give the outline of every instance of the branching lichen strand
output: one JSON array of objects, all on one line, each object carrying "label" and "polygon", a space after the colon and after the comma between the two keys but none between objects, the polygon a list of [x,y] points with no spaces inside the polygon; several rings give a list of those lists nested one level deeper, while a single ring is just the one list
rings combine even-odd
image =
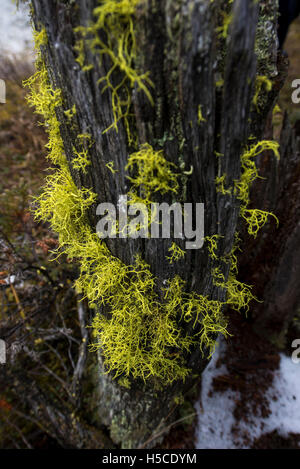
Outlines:
[{"label": "branching lichen strand", "polygon": [[131,93],[134,86],[138,90],[143,91],[152,105],[153,103],[152,97],[149,90],[153,85],[148,72],[142,73],[135,69],[134,62],[136,59],[137,51],[136,38],[133,18],[136,12],[137,6],[142,0],[101,0],[100,5],[94,9],[93,13],[95,18],[94,22],[87,26],[79,26],[75,30],[80,36],[74,48],[78,53],[77,61],[83,70],[91,70],[92,64],[85,64],[85,56],[84,52],[85,46],[102,60],[103,56],[109,58],[110,64],[110,68],[108,72],[105,76],[99,78],[98,83],[104,84],[102,92],[109,90],[111,94],[111,99],[113,118],[113,123],[103,132],[105,133],[113,128],[118,132],[118,122],[123,119],[130,145],[134,143],[134,138],[131,131],[129,122],[131,115]]}]

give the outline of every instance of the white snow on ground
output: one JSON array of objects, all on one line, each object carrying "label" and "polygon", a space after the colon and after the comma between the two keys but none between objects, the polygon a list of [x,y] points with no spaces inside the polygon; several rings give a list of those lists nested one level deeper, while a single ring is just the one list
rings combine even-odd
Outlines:
[{"label": "white snow on ground", "polygon": [[234,405],[234,400],[238,397],[238,393],[230,390],[223,392],[212,392],[212,381],[215,376],[227,374],[225,364],[216,369],[217,360],[223,356],[226,345],[225,341],[220,339],[219,346],[203,374],[201,395],[196,405],[196,410],[198,414],[198,423],[196,433],[196,449],[222,449],[247,448],[242,441],[233,438],[231,430],[232,426],[238,424],[240,435],[246,430],[252,441],[263,434],[277,430],[283,437],[291,432],[300,434],[300,364],[295,364],[290,357],[281,354],[280,366],[274,377],[272,386],[267,393],[271,415],[266,419],[253,416],[250,422],[236,422],[233,415]]},{"label": "white snow on ground", "polygon": [[198,414],[198,424],[196,432],[196,448],[201,449],[228,449],[232,447],[232,438],[230,430],[234,422],[233,412],[234,408],[234,397],[235,393],[229,390],[223,393],[214,393],[209,397],[209,393],[212,388],[212,381],[215,376],[226,374],[227,370],[225,365],[221,365],[220,369],[215,367],[219,358],[224,354],[225,346],[224,342],[221,338],[213,356],[202,375],[202,386],[200,399],[196,404],[196,410]]},{"label": "white snow on ground", "polygon": [[0,0],[0,51],[6,55],[13,55],[18,54],[26,50],[32,50],[32,33],[30,24],[29,11],[29,6],[21,1],[18,10],[15,3],[11,0]]},{"label": "white snow on ground", "polygon": [[[272,388],[269,392],[271,414],[266,423],[270,430],[271,431],[276,428],[283,436],[289,433],[289,432],[300,433],[300,363],[297,364],[293,362],[291,358],[281,354],[280,368],[276,376]],[[279,400],[273,400],[274,396]]]}]

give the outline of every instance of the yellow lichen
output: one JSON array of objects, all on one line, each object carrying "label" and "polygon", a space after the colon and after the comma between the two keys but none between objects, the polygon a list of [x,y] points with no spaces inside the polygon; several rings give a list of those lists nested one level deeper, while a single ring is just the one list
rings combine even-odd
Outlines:
[{"label": "yellow lichen", "polygon": [[202,108],[200,104],[198,107],[198,122],[199,126],[202,122],[206,122],[206,120],[203,115],[202,112]]},{"label": "yellow lichen", "polygon": [[[236,279],[237,270],[236,241],[230,254],[219,259],[217,255],[219,234],[205,238],[212,259],[231,264],[228,280],[218,267],[213,270],[213,278],[216,286],[226,290],[226,302],[217,301],[195,292],[187,293],[185,282],[178,276],[168,279],[164,287],[152,274],[149,266],[138,254],[132,265],[127,265],[111,254],[105,243],[93,232],[87,221],[87,212],[96,201],[96,195],[88,188],[77,188],[72,179],[66,161],[55,108],[62,105],[61,93],[50,86],[45,66],[39,56],[38,62],[39,71],[27,82],[31,90],[29,101],[37,106],[37,111],[44,116],[49,135],[48,147],[51,159],[60,166],[55,173],[48,177],[44,191],[38,199],[37,217],[49,221],[53,230],[58,231],[60,244],[70,259],[77,259],[80,267],[80,275],[76,282],[76,288],[96,311],[93,323],[94,350],[101,349],[106,371],[120,377],[120,385],[129,385],[128,377],[145,379],[150,378],[158,379],[167,384],[179,379],[184,380],[190,372],[185,361],[185,356],[197,347],[205,354],[210,356],[214,351],[217,334],[228,335],[227,322],[222,311],[226,304],[237,310],[248,310],[250,301],[255,299],[250,286],[243,284]],[[129,193],[132,202],[140,201],[149,205],[155,194],[177,193],[179,172],[174,164],[166,160],[162,151],[158,151],[148,144],[143,144],[138,151],[129,155],[127,167],[132,188]],[[251,229],[255,234],[257,223],[261,226],[260,214],[249,217],[249,191],[251,183],[258,175],[254,159],[262,150],[269,149],[278,154],[278,147],[272,142],[263,141],[244,152],[241,158],[242,176],[234,185],[234,193],[241,202],[241,215],[250,220]],[[122,33],[129,27],[128,38],[133,41],[132,30],[133,24],[127,15],[134,13],[137,2],[107,0],[101,3],[96,31],[114,26],[125,16]],[[77,140],[83,144],[83,151],[74,150],[73,167],[84,171],[88,162],[88,149],[92,138],[87,134],[79,134]],[[184,252],[174,242],[170,249],[172,262],[184,256]],[[138,85],[138,80],[126,70],[128,61],[124,71],[129,86]],[[215,181],[224,193],[225,174]],[[106,53],[107,44],[100,42],[98,46],[100,55]],[[106,13],[104,7],[113,3],[118,11]],[[107,162],[108,169],[114,172],[114,167]],[[192,325],[186,333],[186,322]],[[116,122],[121,115],[115,114]],[[113,65],[115,59],[110,55]]]},{"label": "yellow lichen", "polygon": [[[99,78],[98,83],[103,85],[102,92],[109,90],[111,94],[111,100],[113,116],[113,122],[108,128],[104,130],[104,133],[113,128],[118,132],[118,122],[123,119],[130,145],[134,139],[130,130],[129,121],[131,114],[131,92],[134,87],[138,90],[143,91],[152,105],[153,103],[152,97],[149,88],[153,86],[148,72],[142,73],[136,70],[134,63],[137,53],[137,48],[133,17],[140,0],[101,0],[100,5],[94,9],[93,13],[95,18],[94,22],[88,26],[81,26],[76,28],[74,32],[82,35],[75,47],[78,53],[77,61],[84,70],[90,69],[91,65],[85,65],[84,44],[86,43],[87,47],[102,60],[103,55],[110,59],[110,68],[108,72],[105,76]],[[118,83],[114,83],[117,79]]]},{"label": "yellow lichen", "polygon": [[[61,94],[60,90],[54,90],[50,84],[46,68],[44,62],[42,61],[40,52],[37,53],[37,70],[34,75],[24,82],[24,86],[27,86],[30,90],[27,100],[30,105],[34,106],[37,113],[43,115],[47,123],[46,130],[49,138],[46,147],[49,150],[48,157],[56,164],[62,163],[64,156],[63,143],[60,134],[60,125],[56,117],[56,108],[62,104]],[[35,33],[36,47],[43,45],[47,42],[47,36],[45,31],[43,28],[41,31]]]},{"label": "yellow lichen", "polygon": [[76,114],[76,108],[75,103],[72,108],[65,111],[64,112],[65,116],[67,117],[70,122],[72,119]]},{"label": "yellow lichen", "polygon": [[241,217],[247,222],[249,234],[256,236],[258,231],[267,221],[269,216],[272,216],[278,223],[278,220],[274,214],[257,209],[247,209],[250,202],[249,194],[251,186],[255,179],[259,178],[258,170],[256,165],[255,158],[264,151],[268,150],[272,151],[279,160],[279,144],[273,141],[263,140],[253,145],[242,154],[241,159],[242,174],[239,180],[234,181],[234,193],[241,202],[240,213]]},{"label": "yellow lichen", "polygon": [[141,192],[141,196],[145,203],[151,200],[152,195],[158,192],[162,194],[169,192],[177,193],[178,187],[178,175],[172,169],[176,169],[176,165],[166,160],[162,150],[156,151],[148,143],[141,146],[140,150],[130,155],[125,169],[131,172],[132,176],[128,176],[134,190]]},{"label": "yellow lichen", "polygon": [[235,275],[231,268],[227,281],[225,281],[224,275],[220,272],[219,268],[215,268],[213,272],[213,276],[215,285],[222,288],[226,289],[226,304],[234,310],[239,312],[243,311],[247,313],[249,310],[249,303],[253,300],[259,301],[251,292],[252,286],[248,285],[237,280]]},{"label": "yellow lichen", "polygon": [[233,15],[224,11],[221,12],[221,13],[223,17],[223,21],[222,25],[217,27],[216,29],[219,38],[226,39],[228,35],[228,33],[229,27],[233,19]]},{"label": "yellow lichen", "polygon": [[170,264],[177,261],[181,259],[185,256],[186,252],[179,247],[174,241],[169,249],[169,253],[170,251],[171,255],[166,257],[168,259]]},{"label": "yellow lichen", "polygon": [[258,100],[260,94],[263,88],[264,88],[267,93],[271,91],[273,86],[272,81],[265,76],[258,75],[257,77],[256,75],[255,88],[255,92],[253,98],[253,103],[255,106],[257,111],[259,111]]},{"label": "yellow lichen", "polygon": [[114,167],[114,163],[115,162],[111,161],[107,163],[106,166],[114,175],[117,171]]},{"label": "yellow lichen", "polygon": [[[94,349],[101,348],[106,370],[117,376],[147,379],[151,377],[162,380],[166,384],[179,379],[185,379],[189,371],[185,364],[185,354],[193,347],[200,346],[203,353],[213,353],[217,333],[227,334],[226,322],[222,314],[222,303],[194,293],[184,292],[185,283],[177,277],[168,280],[168,285],[162,289],[163,301],[155,278],[151,273],[149,267],[138,255],[132,265],[126,265],[111,254],[105,243],[98,238],[97,234],[92,232],[87,220],[87,210],[96,202],[96,195],[88,188],[78,188],[74,183],[69,171],[59,130],[59,125],[56,115],[56,107],[62,105],[61,93],[50,86],[45,66],[39,56],[38,63],[39,71],[27,83],[31,90],[30,103],[35,104],[38,112],[43,114],[50,138],[48,146],[51,158],[60,167],[47,178],[43,193],[37,199],[36,217],[50,222],[52,229],[58,233],[60,245],[69,258],[78,260],[81,274],[75,283],[78,292],[89,301],[90,307],[98,309],[93,324]],[[140,190],[143,197],[151,197],[153,193],[176,192],[178,187],[177,177],[172,163],[168,162],[160,151],[156,151],[149,145],[143,145],[140,150],[129,157],[128,164],[133,190]],[[192,322],[195,332],[188,335],[184,330],[184,322]],[[79,134],[78,141],[90,142],[91,138],[88,134]],[[84,161],[88,153],[84,153]]]},{"label": "yellow lichen", "polygon": [[258,233],[258,232],[267,222],[269,218],[269,217],[273,217],[277,223],[277,227],[279,225],[279,221],[277,217],[272,213],[270,212],[257,209],[244,209],[240,212],[243,218],[246,222],[248,226],[248,233],[253,236],[256,237]]},{"label": "yellow lichen", "polygon": [[91,164],[91,162],[89,158],[89,154],[87,149],[83,149],[79,153],[73,146],[73,151],[76,156],[72,159],[72,165],[74,169],[80,170],[85,173],[87,172],[86,167]]},{"label": "yellow lichen", "polygon": [[226,178],[226,174],[225,174],[221,176],[217,176],[215,180],[216,186],[216,191],[222,194],[222,195],[231,194],[232,190],[231,188],[225,188]]},{"label": "yellow lichen", "polygon": [[218,258],[216,253],[217,253],[218,248],[217,241],[223,236],[216,234],[215,234],[211,236],[207,236],[203,239],[208,243],[208,248],[209,254],[211,258],[217,260]]}]

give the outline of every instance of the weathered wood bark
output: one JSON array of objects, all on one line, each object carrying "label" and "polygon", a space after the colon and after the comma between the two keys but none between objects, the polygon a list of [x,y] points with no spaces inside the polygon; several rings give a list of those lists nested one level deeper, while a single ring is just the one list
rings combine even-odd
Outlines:
[{"label": "weathered wood bark", "polygon": [[[267,116],[279,91],[284,72],[277,70],[276,2],[269,1],[236,0],[233,9],[233,17],[227,37],[220,39],[218,30],[223,24],[222,10],[226,9],[227,2],[204,0],[147,0],[138,8],[135,25],[139,47],[138,65],[145,71],[149,71],[155,87],[151,90],[155,105],[151,106],[143,94],[136,89],[132,90],[137,131],[140,144],[147,142],[156,147],[158,141],[163,141],[164,153],[167,159],[179,165],[184,162],[184,171],[193,168],[191,175],[184,182],[185,202],[203,202],[205,206],[205,236],[220,234],[220,252],[224,255],[231,253],[239,215],[239,203],[235,197],[216,193],[215,176],[226,174],[228,187],[241,175],[240,155],[250,136],[261,137]],[[87,50],[88,61],[95,66],[90,72],[83,72],[76,61],[74,28],[79,25],[87,25],[92,19],[97,0],[62,1],[32,0],[34,22],[37,28],[45,26],[49,41],[43,51],[53,86],[62,90],[63,106],[58,112],[67,159],[72,160],[75,136],[63,111],[76,105],[78,126],[82,133],[89,132],[95,143],[90,150],[91,165],[86,175],[70,168],[76,185],[92,188],[98,195],[98,201],[117,203],[118,197],[128,191],[125,168],[128,155],[132,150],[128,146],[124,125],[120,121],[117,132],[101,133],[113,122],[109,90],[102,94],[97,80],[108,72],[110,65],[106,57],[101,63]],[[100,401],[95,404],[100,420],[110,428],[113,440],[124,447],[152,446],[158,440],[154,437],[166,423],[168,417],[173,411],[173,396],[190,388],[194,381],[191,377],[185,384],[177,383],[159,392],[153,386],[136,380],[130,390],[123,389],[108,375],[101,375],[102,361],[99,353],[99,374],[96,378]],[[107,241],[109,249],[125,263],[132,263],[135,253],[140,252],[161,284],[177,272],[187,283],[187,288],[214,299],[224,300],[225,291],[214,285],[211,274],[214,262],[209,256],[208,249],[188,250],[184,259],[174,266],[162,261],[168,254],[169,240],[116,240]],[[261,104],[259,114],[252,106],[256,74],[266,75],[276,83],[272,93]],[[297,234],[296,228],[292,237],[288,234],[277,269],[272,272],[277,284],[281,285],[287,260],[294,247]],[[286,183],[284,162],[271,173],[280,174],[279,181],[272,177],[266,188],[266,200],[272,188],[272,205],[276,204],[278,195]],[[278,300],[271,286],[265,296],[264,311],[260,313],[263,326],[267,328],[272,320],[272,304]],[[208,360],[196,349],[187,360],[189,366],[199,377]],[[108,171],[105,164],[114,161],[115,175]],[[90,224],[95,227],[95,208],[90,211]],[[198,124],[199,105],[205,119]],[[229,266],[223,265],[223,275],[228,276]],[[223,76],[224,82],[221,88],[215,85]],[[292,308],[298,300],[298,295],[293,301]],[[286,311],[281,309],[279,314],[286,315]],[[215,153],[224,155],[219,159]],[[172,140],[164,137],[172,135]]]},{"label": "weathered wood bark", "polygon": [[291,344],[285,344],[285,338],[289,325],[299,310],[300,300],[299,281],[300,277],[299,250],[300,229],[299,224],[299,173],[300,169],[299,146],[299,137],[292,128],[285,114],[280,139],[280,150],[281,158],[279,164],[275,163],[270,154],[266,153],[260,160],[260,175],[266,179],[257,181],[254,185],[251,198],[254,204],[258,204],[267,210],[273,211],[279,219],[279,227],[271,224],[266,227],[263,234],[255,242],[246,235],[248,250],[241,256],[240,263],[241,267],[240,272],[241,276],[255,286],[255,292],[259,298],[263,299],[262,303],[256,305],[252,312],[253,325],[256,331],[267,340],[281,348],[286,345],[288,349]]}]

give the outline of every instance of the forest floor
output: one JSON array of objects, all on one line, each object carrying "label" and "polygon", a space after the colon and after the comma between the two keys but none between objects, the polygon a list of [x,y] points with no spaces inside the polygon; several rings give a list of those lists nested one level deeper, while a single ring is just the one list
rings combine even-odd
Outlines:
[{"label": "forest floor", "polygon": [[299,365],[292,362],[291,355],[286,355],[256,335],[251,328],[251,323],[231,311],[230,316],[230,331],[232,335],[228,341],[220,340],[219,347],[215,355],[203,375],[200,399],[196,406],[199,415],[199,419],[196,431],[196,447],[201,448],[256,448],[265,449],[288,448],[300,448],[300,380]]},{"label": "forest floor", "polygon": [[[51,438],[42,421],[38,422],[34,419],[31,410],[27,405],[23,389],[23,378],[31,380],[32,388],[37,384],[50,399],[69,401],[66,389],[71,377],[77,350],[79,330],[77,319],[77,302],[72,285],[74,277],[74,268],[63,255],[58,262],[53,262],[52,250],[57,247],[57,239],[49,230],[48,225],[35,221],[30,208],[34,197],[38,195],[48,171],[49,162],[45,159],[47,135],[39,123],[39,118],[26,103],[26,90],[21,83],[34,73],[30,22],[23,10],[15,15],[15,6],[9,0],[0,5],[5,10],[0,19],[0,29],[9,30],[0,42],[0,78],[6,81],[6,103],[0,106],[0,338],[5,340],[10,364],[0,366],[0,448],[41,448],[58,447],[57,442]],[[68,312],[62,316],[61,310]]]}]

